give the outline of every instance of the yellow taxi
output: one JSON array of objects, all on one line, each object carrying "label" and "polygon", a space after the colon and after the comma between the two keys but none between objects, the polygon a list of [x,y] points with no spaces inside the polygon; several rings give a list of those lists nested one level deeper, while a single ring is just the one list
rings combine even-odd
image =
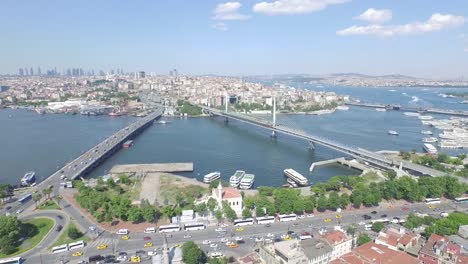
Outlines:
[{"label": "yellow taxi", "polygon": [[98,250],[102,250],[107,248],[107,244],[102,244],[97,247]]},{"label": "yellow taxi", "polygon": [[240,232],[244,231],[244,228],[242,227],[238,227],[237,229],[236,227],[236,232]]},{"label": "yellow taxi", "polygon": [[141,262],[141,258],[138,256],[132,256],[131,258],[131,262],[136,263],[137,263]]},{"label": "yellow taxi", "polygon": [[231,248],[238,248],[238,244],[234,243],[232,243],[228,246]]},{"label": "yellow taxi", "polygon": [[174,248],[175,247],[178,248],[182,246],[179,244],[175,244]]},{"label": "yellow taxi", "polygon": [[123,240],[129,240],[129,236],[127,235],[125,235],[120,238]]},{"label": "yellow taxi", "polygon": [[329,223],[327,222],[331,222],[331,219],[330,218],[326,218],[325,220],[324,218],[324,222]]},{"label": "yellow taxi", "polygon": [[292,239],[292,237],[288,235],[284,237],[283,236],[283,240],[287,241]]},{"label": "yellow taxi", "polygon": [[148,242],[144,244],[144,247],[152,247],[153,245],[153,243],[152,242]]},{"label": "yellow taxi", "polygon": [[342,218],[342,215],[341,214],[337,214],[336,217],[338,219]]},{"label": "yellow taxi", "polygon": [[437,207],[434,205],[429,205],[428,208],[430,209],[434,209]]},{"label": "yellow taxi", "polygon": [[83,255],[83,252],[79,251],[77,252],[75,252],[71,255],[74,257],[79,257]]}]

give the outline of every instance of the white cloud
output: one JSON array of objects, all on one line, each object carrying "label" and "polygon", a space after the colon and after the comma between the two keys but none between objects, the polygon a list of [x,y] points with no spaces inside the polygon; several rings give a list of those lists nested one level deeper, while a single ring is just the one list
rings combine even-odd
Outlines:
[{"label": "white cloud", "polygon": [[246,20],[250,18],[249,16],[238,13],[241,6],[241,3],[237,2],[225,2],[227,3],[222,3],[217,5],[213,12],[214,14],[213,19],[216,20]]},{"label": "white cloud", "polygon": [[392,11],[387,9],[378,9],[370,8],[357,17],[356,18],[356,19],[368,22],[372,24],[380,24],[391,20],[392,18]]},{"label": "white cloud", "polygon": [[300,14],[309,13],[322,10],[330,5],[339,4],[351,1],[352,0],[276,0],[278,1],[266,2],[261,2],[254,5],[253,11],[257,13],[261,13],[269,15],[294,14]]},{"label": "white cloud", "polygon": [[416,22],[400,25],[391,25],[387,26],[372,24],[374,25],[362,26],[357,26],[355,25],[345,29],[337,31],[336,33],[341,36],[358,35],[374,35],[384,37],[389,37],[397,35],[409,34],[418,33],[424,33],[440,31],[448,28],[452,28],[460,26],[465,23],[465,18],[462,16],[457,16],[449,14],[434,13],[428,20],[424,22]]},{"label": "white cloud", "polygon": [[222,22],[214,24],[213,23],[212,28],[213,28],[220,31],[227,31],[228,29],[226,24]]}]

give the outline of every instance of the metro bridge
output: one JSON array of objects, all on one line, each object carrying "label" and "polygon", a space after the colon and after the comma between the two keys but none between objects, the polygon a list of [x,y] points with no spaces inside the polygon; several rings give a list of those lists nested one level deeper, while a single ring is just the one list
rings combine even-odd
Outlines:
[{"label": "metro bridge", "polygon": [[276,100],[273,101],[273,113],[271,121],[266,119],[257,117],[249,114],[245,114],[237,112],[230,112],[226,103],[224,111],[206,106],[200,106],[204,112],[216,116],[224,117],[227,122],[230,119],[245,123],[266,129],[271,131],[272,136],[275,137],[279,133],[309,141],[311,147],[314,148],[316,144],[318,144],[356,158],[373,166],[388,170],[393,170],[399,172],[406,171],[416,175],[439,176],[444,176],[446,173],[431,168],[406,161],[402,161],[391,159],[383,155],[358,147],[348,145],[309,133],[294,127],[294,124],[278,124],[276,121]]}]

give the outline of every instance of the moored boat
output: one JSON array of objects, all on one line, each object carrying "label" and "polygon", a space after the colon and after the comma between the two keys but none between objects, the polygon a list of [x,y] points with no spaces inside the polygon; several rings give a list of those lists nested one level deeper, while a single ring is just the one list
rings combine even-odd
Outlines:
[{"label": "moored boat", "polygon": [[244,176],[246,171],[238,170],[230,177],[230,185],[233,187],[238,187],[240,183],[240,182]]},{"label": "moored boat", "polygon": [[253,185],[255,181],[255,175],[253,174],[245,174],[241,181],[240,182],[240,186],[239,184],[240,189],[250,189]]},{"label": "moored boat", "polygon": [[203,182],[206,183],[210,183],[218,179],[220,179],[221,173],[217,171],[216,172],[212,172],[205,175],[203,179]]},{"label": "moored boat", "polygon": [[30,171],[26,173],[25,174],[21,180],[21,185],[26,186],[28,186],[34,183],[35,181],[35,173],[34,171]]},{"label": "moored boat", "polygon": [[291,179],[299,185],[304,186],[308,185],[308,179],[304,177],[304,176],[293,169],[289,168],[284,170],[284,175],[289,178]]},{"label": "moored boat", "polygon": [[389,130],[388,133],[390,135],[398,136],[400,134],[398,132],[393,130]]}]

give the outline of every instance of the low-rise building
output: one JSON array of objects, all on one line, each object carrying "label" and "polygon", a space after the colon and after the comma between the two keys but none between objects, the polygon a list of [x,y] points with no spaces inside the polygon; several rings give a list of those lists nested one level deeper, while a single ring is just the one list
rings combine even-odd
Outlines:
[{"label": "low-rise building", "polygon": [[377,244],[373,242],[369,242],[354,249],[349,253],[342,256],[330,262],[330,264],[396,264],[418,264],[423,263],[416,258],[409,255],[400,251],[393,250],[383,245]]},{"label": "low-rise building", "polygon": [[375,241],[376,244],[380,244],[388,247],[393,250],[401,250],[414,255],[417,256],[420,249],[418,242],[420,235],[407,230],[403,227],[401,225],[398,229],[391,227],[385,229],[381,231]]},{"label": "low-rise building", "polygon": [[457,263],[457,259],[460,254],[461,249],[459,245],[449,242],[448,238],[436,234],[432,234],[428,240],[419,253],[419,259],[425,264],[452,264]]},{"label": "low-rise building", "polygon": [[352,238],[348,236],[343,232],[339,230],[332,230],[334,231],[329,231],[321,234],[322,238],[332,247],[332,251],[331,255],[330,260],[333,260],[338,258],[343,255],[348,253],[351,252],[352,246]]},{"label": "low-rise building", "polygon": [[226,201],[229,205],[236,213],[239,217],[242,213],[243,205],[243,201],[241,193],[237,189],[230,187],[223,187],[220,181],[219,184],[217,188],[213,188],[212,191],[212,197],[217,201],[219,209],[223,207],[222,202]]},{"label": "low-rise building", "polygon": [[321,239],[312,238],[310,239],[300,241],[296,240],[283,241],[272,244],[262,246],[259,253],[265,263],[280,264],[278,263],[293,264],[325,264],[330,263],[330,260],[333,248],[329,246],[327,242]]}]

